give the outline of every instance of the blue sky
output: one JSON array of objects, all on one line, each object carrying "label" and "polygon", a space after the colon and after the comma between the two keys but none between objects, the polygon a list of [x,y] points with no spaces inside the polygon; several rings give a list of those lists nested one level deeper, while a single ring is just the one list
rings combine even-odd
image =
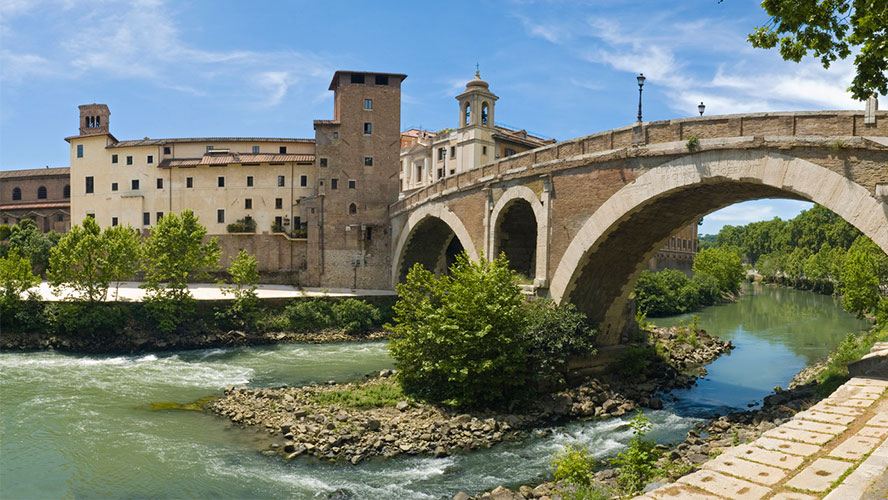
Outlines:
[{"label": "blue sky", "polygon": [[[326,89],[335,69],[352,69],[409,74],[403,86],[402,127],[453,128],[457,119],[456,96],[479,64],[481,73],[498,97],[496,121],[550,137],[566,139],[627,125],[635,121],[638,95],[635,74],[645,73],[644,120],[695,116],[698,102],[705,102],[707,115],[780,110],[863,109],[845,90],[854,74],[850,62],[838,61],[827,72],[811,59],[798,64],[783,61],[776,52],[752,49],[745,35],[767,20],[758,2],[749,0],[611,1],[331,2],[107,0],[0,0],[0,170],[67,165],[69,150],[63,138],[77,133],[79,103],[107,103],[111,110],[111,132],[119,139],[208,136],[262,136],[313,137],[312,120],[332,118],[332,93]],[[728,208],[705,218],[701,233],[716,232],[721,225],[795,215],[804,204],[766,200]]]}]

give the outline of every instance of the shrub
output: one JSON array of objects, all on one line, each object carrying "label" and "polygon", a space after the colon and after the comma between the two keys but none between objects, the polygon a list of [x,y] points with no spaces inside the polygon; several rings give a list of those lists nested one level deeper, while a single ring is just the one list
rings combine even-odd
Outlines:
[{"label": "shrub", "polygon": [[647,483],[652,479],[656,471],[656,462],[658,458],[655,441],[645,439],[645,435],[652,427],[650,420],[644,416],[639,410],[637,414],[629,423],[634,434],[627,449],[621,452],[611,461],[619,467],[617,482],[627,493],[634,493],[642,490]]},{"label": "shrub", "polygon": [[527,305],[527,322],[525,335],[529,357],[532,365],[530,371],[541,379],[562,384],[568,359],[573,356],[588,354],[594,354],[594,342],[596,333],[587,320],[585,314],[579,312],[573,304],[566,304],[557,308],[552,300],[538,298]]},{"label": "shrub", "polygon": [[383,380],[341,390],[325,391],[318,392],[312,395],[311,399],[320,404],[327,405],[339,405],[352,408],[366,409],[389,406],[395,406],[399,401],[404,400],[405,396],[400,387],[392,380],[383,379]]},{"label": "shrub", "polygon": [[39,284],[41,280],[32,273],[32,269],[29,261],[26,257],[20,256],[18,248],[12,248],[5,257],[0,258],[0,294],[0,298],[4,307],[12,307],[20,301],[23,294],[29,289]]},{"label": "shrub", "polygon": [[563,481],[575,486],[590,486],[592,478],[591,476],[595,463],[594,458],[589,452],[587,447],[574,443],[569,443],[561,450],[556,452],[550,460],[550,467],[556,481]]},{"label": "shrub", "polygon": [[285,313],[289,320],[289,326],[294,331],[302,331],[323,330],[336,326],[335,312],[334,314],[331,303],[327,300],[321,299],[300,299],[285,308]]},{"label": "shrub", "polygon": [[344,332],[349,334],[362,332],[366,332],[380,321],[380,312],[376,307],[363,301],[350,298],[332,304],[332,312],[337,326],[341,328]]},{"label": "shrub", "polygon": [[612,368],[618,374],[626,377],[645,373],[649,365],[651,357],[657,354],[649,345],[634,345],[628,347],[624,353],[620,356]]},{"label": "shrub", "polygon": [[523,388],[526,375],[526,342],[523,337],[525,314],[522,295],[503,255],[491,262],[484,259],[473,263],[464,252],[457,257],[449,275],[438,278],[418,264],[409,271],[406,282],[398,285],[399,300],[395,305],[395,324],[386,326],[392,333],[389,348],[398,370],[397,377],[406,393],[422,399],[448,404],[473,406],[501,404],[515,397]]},{"label": "shrub", "polygon": [[745,273],[741,260],[737,253],[727,248],[710,248],[697,252],[693,266],[694,273],[705,273],[715,278],[721,290],[734,293],[738,291],[740,286],[741,281]]},{"label": "shrub", "polygon": [[234,301],[229,307],[216,313],[217,319],[242,328],[255,328],[258,320],[258,307],[259,303],[256,291],[259,278],[256,258],[242,249],[228,267],[228,273],[234,286],[222,287],[222,293],[234,295]]},{"label": "shrub", "polygon": [[109,336],[120,330],[130,318],[129,309],[133,304],[95,303],[71,302],[59,302],[53,311],[53,315],[50,319],[55,331],[61,333],[83,335],[93,335],[100,334]]},{"label": "shrub", "polygon": [[255,232],[257,225],[254,219],[250,217],[245,217],[227,225],[226,228],[228,233],[250,233]]}]

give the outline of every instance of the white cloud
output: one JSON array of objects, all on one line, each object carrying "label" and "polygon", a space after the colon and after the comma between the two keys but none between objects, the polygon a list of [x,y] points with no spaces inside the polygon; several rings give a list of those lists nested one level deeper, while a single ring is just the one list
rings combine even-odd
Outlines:
[{"label": "white cloud", "polygon": [[263,92],[265,96],[260,105],[267,107],[273,107],[277,105],[282,101],[286,94],[291,81],[289,72],[273,71],[261,73],[255,77],[254,82]]},{"label": "white cloud", "polygon": [[726,223],[743,224],[755,221],[769,219],[774,212],[774,206],[767,204],[761,204],[750,206],[747,204],[735,204],[708,215],[707,217],[712,220]]}]

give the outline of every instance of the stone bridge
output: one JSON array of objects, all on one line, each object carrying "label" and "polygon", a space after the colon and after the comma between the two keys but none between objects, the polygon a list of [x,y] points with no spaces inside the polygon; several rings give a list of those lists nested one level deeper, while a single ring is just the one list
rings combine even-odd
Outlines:
[{"label": "stone bridge", "polygon": [[728,115],[644,123],[553,144],[507,158],[443,179],[391,205],[394,250],[392,278],[396,284],[417,261],[430,269],[443,270],[455,253],[464,249],[472,259],[489,258],[504,251],[515,269],[533,280],[536,290],[560,303],[571,302],[599,324],[601,345],[620,344],[622,334],[635,322],[628,321],[628,295],[645,264],[677,231],[710,212],[738,202],[764,198],[789,198],[816,202],[839,214],[888,252],[888,112],[826,111]]}]

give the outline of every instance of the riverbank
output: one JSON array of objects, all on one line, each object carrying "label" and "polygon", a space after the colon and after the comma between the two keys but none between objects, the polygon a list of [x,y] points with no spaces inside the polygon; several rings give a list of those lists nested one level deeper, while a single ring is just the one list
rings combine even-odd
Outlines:
[{"label": "riverbank", "polygon": [[660,409],[664,403],[654,394],[693,385],[703,366],[734,347],[700,329],[691,335],[685,328],[654,329],[651,346],[631,348],[617,364],[637,370],[630,377],[618,372],[586,380],[570,388],[518,402],[506,410],[470,410],[449,408],[408,400],[391,378],[392,371],[385,371],[360,382],[262,389],[228,387],[221,398],[209,405],[210,411],[248,429],[261,430],[268,434],[267,449],[290,459],[305,455],[328,460],[356,464],[370,457],[391,457],[402,454],[437,456],[488,447],[502,441],[524,437],[537,428],[576,419],[602,419],[621,416],[640,407]]}]

